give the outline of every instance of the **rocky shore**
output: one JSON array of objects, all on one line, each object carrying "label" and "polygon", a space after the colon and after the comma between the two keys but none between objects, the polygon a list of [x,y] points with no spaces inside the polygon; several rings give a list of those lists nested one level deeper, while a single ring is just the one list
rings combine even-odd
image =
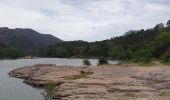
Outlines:
[{"label": "rocky shore", "polygon": [[170,67],[163,65],[157,65],[153,67],[138,67],[140,66],[134,64],[120,65],[107,65],[92,67],[86,67],[78,66],[80,67],[70,66],[58,66],[51,64],[37,64],[39,65],[29,66],[23,67],[12,70],[9,74],[11,77],[15,77],[24,79],[24,83],[37,87],[41,87],[45,85],[49,81],[54,81],[56,84],[57,89],[54,98],[59,98],[62,100],[170,100]]}]

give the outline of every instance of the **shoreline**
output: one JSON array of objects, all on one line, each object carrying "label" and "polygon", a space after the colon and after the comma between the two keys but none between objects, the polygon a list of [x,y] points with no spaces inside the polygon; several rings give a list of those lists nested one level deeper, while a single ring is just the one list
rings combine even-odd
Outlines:
[{"label": "shoreline", "polygon": [[[142,99],[149,100],[165,100],[170,97],[170,69],[168,66],[164,65],[154,65],[154,67],[138,67],[140,66],[136,64],[116,65],[106,65],[90,67],[85,67],[80,66],[76,67],[72,66],[58,66],[51,64],[38,64],[38,65],[23,67],[12,70],[9,74],[12,77],[20,78],[24,79],[24,83],[28,84],[35,87],[41,87],[47,84],[48,81],[54,81],[57,87],[59,87],[58,91],[56,91],[54,98],[60,98],[61,100],[126,100],[124,99],[122,98],[131,98],[129,99],[125,99],[128,100],[144,100]],[[82,71],[84,72],[82,73],[91,73],[86,75],[81,75]],[[159,96],[164,93],[164,94],[167,94],[163,96]],[[59,99],[55,99],[53,100],[57,100]]]}]

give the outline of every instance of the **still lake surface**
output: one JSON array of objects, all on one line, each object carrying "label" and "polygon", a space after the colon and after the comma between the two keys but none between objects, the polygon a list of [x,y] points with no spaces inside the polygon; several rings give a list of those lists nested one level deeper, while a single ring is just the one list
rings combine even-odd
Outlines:
[{"label": "still lake surface", "polygon": [[[12,70],[19,67],[29,66],[37,64],[48,64],[65,65],[70,65],[81,66],[82,64],[83,59],[75,59],[57,58],[41,58],[39,59],[26,59],[8,60],[0,60],[0,100],[42,100],[41,91],[41,89],[34,88],[28,85],[24,84],[22,79],[15,78],[9,77],[8,73]],[[97,65],[98,60],[96,59],[90,59],[92,65]],[[119,63],[116,61],[109,61],[110,64],[114,64]]]}]

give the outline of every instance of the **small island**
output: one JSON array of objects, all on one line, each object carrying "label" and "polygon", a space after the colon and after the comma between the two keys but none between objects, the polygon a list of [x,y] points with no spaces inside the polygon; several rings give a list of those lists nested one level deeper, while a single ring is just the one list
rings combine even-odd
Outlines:
[{"label": "small island", "polygon": [[32,86],[40,88],[46,85],[49,81],[53,81],[55,84],[55,93],[53,99],[56,100],[168,100],[170,97],[170,69],[169,65],[164,65],[158,62],[154,62],[154,65],[147,66],[142,66],[137,63],[127,63],[114,65],[110,65],[88,66],[90,67],[82,66],[59,66],[51,64],[39,64],[32,66],[28,66],[15,69],[8,73],[10,76],[24,79],[24,83],[26,83]]}]

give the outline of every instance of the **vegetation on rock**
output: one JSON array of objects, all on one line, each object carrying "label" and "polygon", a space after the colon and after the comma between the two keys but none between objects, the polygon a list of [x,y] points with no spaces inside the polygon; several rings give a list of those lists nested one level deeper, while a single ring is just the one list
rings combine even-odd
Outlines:
[{"label": "vegetation on rock", "polygon": [[85,71],[81,70],[80,75],[75,75],[69,79],[74,80],[75,80],[83,78],[88,78],[86,77],[90,75],[94,73],[91,71]]},{"label": "vegetation on rock", "polygon": [[56,89],[56,85],[53,81],[49,81],[46,85],[43,92],[42,91],[42,95],[44,99],[45,100],[52,100],[52,99],[55,94]]},{"label": "vegetation on rock", "polygon": [[84,59],[83,62],[84,65],[89,66],[91,65],[91,63],[88,59]]}]

